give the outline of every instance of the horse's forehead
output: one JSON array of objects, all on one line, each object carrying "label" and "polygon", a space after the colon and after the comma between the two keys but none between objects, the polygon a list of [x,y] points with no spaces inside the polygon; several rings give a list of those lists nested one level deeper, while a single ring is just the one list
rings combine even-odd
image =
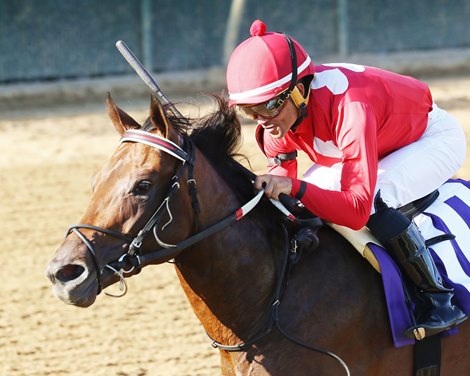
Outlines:
[{"label": "horse's forehead", "polygon": [[163,155],[158,151],[144,145],[135,143],[122,143],[115,151],[108,160],[102,167],[96,175],[94,179],[96,183],[106,181],[114,180],[122,178],[126,179],[132,179],[144,172],[158,172],[162,165],[162,159]]}]

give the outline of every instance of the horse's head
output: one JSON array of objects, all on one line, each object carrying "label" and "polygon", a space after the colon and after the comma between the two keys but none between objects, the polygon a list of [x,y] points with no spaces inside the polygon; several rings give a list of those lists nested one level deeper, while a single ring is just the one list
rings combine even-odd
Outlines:
[{"label": "horse's head", "polygon": [[[166,227],[164,234],[164,241],[169,243],[176,242],[175,226],[179,235],[187,235],[191,229],[193,217],[190,211],[178,219],[178,225],[172,226],[171,211],[177,211],[191,206],[190,195],[179,195],[178,200],[172,200],[170,210],[168,197],[179,188],[178,178],[183,172],[183,166],[191,165],[190,157],[183,147],[187,150],[189,141],[183,134],[170,123],[163,107],[157,99],[152,98],[149,117],[142,126],[115,105],[110,96],[105,100],[108,114],[121,137],[121,143],[103,168],[94,176],[92,184],[92,198],[79,224],[71,227],[66,238],[47,267],[46,273],[54,286],[54,292],[63,302],[84,307],[92,305],[101,289],[116,282],[119,278],[111,266],[132,248],[141,248],[139,242],[144,241],[142,247],[158,247],[158,235],[138,237],[139,232],[147,227],[153,218],[155,222],[146,232],[150,232],[155,226]],[[133,265],[129,265],[125,269],[131,274],[138,272],[131,270]]]}]

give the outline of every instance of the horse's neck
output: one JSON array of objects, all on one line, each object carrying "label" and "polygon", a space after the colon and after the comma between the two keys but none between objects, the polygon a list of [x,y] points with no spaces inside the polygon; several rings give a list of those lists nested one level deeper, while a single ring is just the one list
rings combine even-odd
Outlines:
[{"label": "horse's neck", "polygon": [[[210,336],[223,344],[236,344],[254,337],[266,328],[272,306],[280,262],[285,251],[286,241],[279,222],[271,217],[265,222],[258,214],[260,209],[256,207],[255,212],[183,252],[177,259],[177,272],[183,288],[194,311]],[[298,335],[313,339],[320,345],[327,347],[333,343],[345,341],[342,331],[351,333],[350,322],[360,322],[371,300],[380,302],[382,295],[380,286],[373,273],[350,245],[336,233],[325,228],[322,232],[322,245],[315,251],[306,255],[295,267],[283,296],[280,315],[289,322],[288,327]],[[239,208],[240,204],[228,185],[217,175],[210,165],[196,169],[196,175],[201,212],[200,219],[201,228],[206,228]],[[320,327],[304,324],[312,321],[311,314],[319,322],[335,322],[338,328],[334,335],[329,334],[330,325]],[[374,317],[380,318],[385,315],[384,305],[380,305],[381,314]]]},{"label": "horse's neck", "polygon": [[[177,259],[177,272],[184,290],[196,314],[209,334],[217,340],[230,343],[239,339],[238,335],[250,336],[247,331],[257,329],[264,324],[269,313],[267,310],[272,302],[276,273],[276,263],[273,256],[274,247],[280,248],[281,241],[276,243],[276,238],[281,238],[279,229],[274,235],[248,217],[237,222],[183,252]],[[217,174],[208,163],[203,170],[203,177],[201,168],[195,170],[201,211],[199,219],[201,229],[206,228],[239,208],[240,204],[227,184]],[[260,313],[266,311],[266,315]]]}]

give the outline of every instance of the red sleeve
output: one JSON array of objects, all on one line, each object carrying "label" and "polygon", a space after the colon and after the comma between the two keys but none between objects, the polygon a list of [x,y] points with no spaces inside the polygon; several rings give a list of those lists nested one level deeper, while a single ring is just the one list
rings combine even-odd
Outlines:
[{"label": "red sleeve", "polygon": [[[357,102],[352,102],[339,109],[338,119],[336,127],[336,144],[343,154],[343,164],[341,178],[341,191],[327,190],[320,188],[314,184],[307,184],[307,189],[301,201],[309,210],[324,220],[354,229],[361,229],[367,222],[370,214],[377,177],[378,160],[377,151],[377,121],[374,111],[365,104]],[[300,187],[300,181],[293,178],[293,187],[291,195],[295,197]]]},{"label": "red sleeve", "polygon": [[[289,153],[297,150],[291,146],[289,146],[285,138],[279,139],[272,138],[267,132],[262,132],[262,129],[259,125],[256,131],[256,138],[261,149],[268,159],[271,159],[275,157],[279,154]],[[282,176],[288,176],[292,178],[297,178],[297,159],[285,161],[279,164],[268,162],[267,171],[270,174]]]}]

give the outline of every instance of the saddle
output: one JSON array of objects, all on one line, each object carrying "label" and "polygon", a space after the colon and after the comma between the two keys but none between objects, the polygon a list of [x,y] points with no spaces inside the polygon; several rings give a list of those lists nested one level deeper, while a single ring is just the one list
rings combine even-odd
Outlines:
[{"label": "saddle", "polygon": [[[292,262],[296,264],[304,251],[310,252],[319,246],[319,240],[316,234],[323,223],[319,218],[309,211],[297,200],[288,196],[281,196],[280,201],[296,218],[296,225],[289,231],[291,239]],[[380,266],[374,254],[367,245],[370,242],[380,244],[367,229],[356,231],[333,224],[328,224],[347,239],[369,262],[380,274]],[[439,191],[435,190],[427,195],[408,204],[397,209],[403,214],[412,219],[424,211],[436,200],[439,195]],[[439,241],[448,240],[448,237],[436,237],[438,238],[428,240],[427,245],[436,243]]]},{"label": "saddle", "polygon": [[[460,179],[450,179],[437,190],[399,209],[403,214],[413,219],[423,236],[446,286],[454,289],[454,302],[468,314],[470,310],[470,249],[470,191],[470,183]],[[325,222],[329,226],[343,236],[381,275],[388,307],[394,344],[397,348],[415,342],[403,336],[404,331],[412,325],[408,309],[408,301],[415,301],[414,297],[406,297],[403,288],[403,280],[397,267],[387,252],[377,239],[365,227],[357,231],[341,226]],[[291,258],[297,262],[303,252],[315,249],[309,245],[318,245],[318,239],[316,233],[323,223],[302,206],[297,204],[285,203],[292,213],[306,221],[305,226],[301,223],[295,225],[291,233],[291,244],[296,241],[296,237],[303,235],[303,227],[311,228],[307,237],[315,239],[292,254]],[[312,220],[312,227],[308,227],[308,220]]]},{"label": "saddle", "polygon": [[[373,236],[367,228],[363,228],[359,230],[353,230],[343,226],[330,223],[327,224],[339,233],[354,246],[359,253],[366,259],[377,272],[381,273],[380,266],[378,261],[374,253],[368,245],[369,244],[374,244],[381,245],[379,241]],[[397,209],[399,211],[411,219],[413,219],[422,213],[435,202],[439,195],[439,190],[435,190],[427,195]],[[426,244],[429,245],[429,240],[436,241],[439,239],[429,239]],[[448,240],[446,236],[440,241]]]}]

